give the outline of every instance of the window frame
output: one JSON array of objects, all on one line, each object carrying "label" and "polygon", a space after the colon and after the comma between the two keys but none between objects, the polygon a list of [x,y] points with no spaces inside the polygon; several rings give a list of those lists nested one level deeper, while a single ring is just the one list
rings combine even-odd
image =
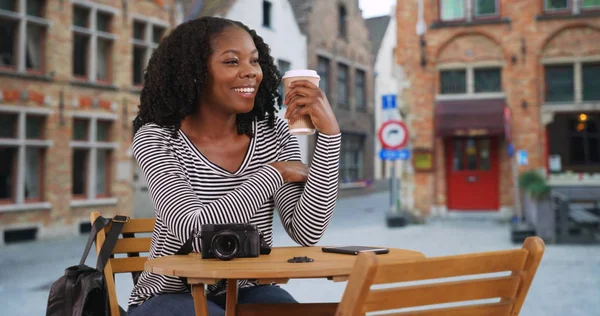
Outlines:
[{"label": "window frame", "polygon": [[[367,98],[367,70],[359,68],[355,68],[355,78],[354,82],[355,94],[355,107],[357,112],[367,112]],[[361,87],[363,92],[361,103],[357,97],[357,92]],[[362,81],[363,79],[362,85],[359,85],[359,74],[362,74]]]},{"label": "window frame", "polygon": [[[116,17],[119,13],[119,10],[113,7],[89,1],[81,0],[72,0],[72,4],[71,8],[74,12],[75,7],[83,8],[88,10],[87,23],[86,27],[78,26],[74,25],[74,19],[71,23],[71,32],[73,36],[78,35],[88,38],[86,45],[86,74],[83,76],[74,74],[74,67],[71,73],[73,80],[87,82],[94,84],[108,85],[113,83],[114,79],[113,72],[113,56],[118,36],[113,32],[112,24],[113,26]],[[107,70],[106,79],[98,79],[98,42],[103,40],[109,42],[107,50]],[[112,23],[107,32],[98,30],[97,19],[99,13],[109,15]],[[73,63],[75,56],[73,51],[71,55],[71,62]]]},{"label": "window frame", "polygon": [[[366,135],[362,134],[354,133],[346,133],[342,132],[342,142],[340,146],[340,178],[342,183],[349,183],[363,180],[365,176],[365,171],[366,139]],[[359,149],[355,151],[353,147],[351,153],[358,153],[362,157],[362,161],[358,161],[354,160],[354,165],[348,166],[345,163],[345,154],[347,153],[349,140],[355,141],[357,140],[359,141],[352,144],[358,144]],[[344,177],[349,170],[357,170],[357,179],[350,179],[350,181],[346,181]]]},{"label": "window frame", "polygon": [[[489,61],[491,62],[483,62],[464,64],[466,63],[457,63],[441,65],[437,67],[436,100],[447,100],[470,99],[504,98],[506,93],[504,89],[504,71],[505,66],[503,62]],[[500,84],[501,91],[497,92],[489,92],[475,93],[475,71],[478,69],[486,69],[488,68],[499,68],[500,72]],[[446,94],[441,94],[441,72],[447,70],[466,70],[466,86],[467,90],[466,93]]]},{"label": "window frame", "polygon": [[[53,141],[45,138],[45,129],[49,121],[49,118],[53,111],[49,109],[41,108],[30,108],[23,106],[12,106],[0,105],[0,112],[12,115],[17,115],[16,131],[14,137],[10,138],[0,138],[0,147],[9,148],[16,148],[16,160],[13,166],[13,188],[14,192],[12,198],[0,200],[0,213],[5,212],[45,209],[50,209],[51,205],[46,200],[44,183],[46,175],[45,160],[47,156],[47,150],[53,146]],[[26,158],[26,152],[28,148],[42,149],[41,155],[38,161],[41,165],[38,185],[40,190],[38,198],[28,198],[25,196]],[[26,125],[28,116],[42,117],[44,121],[42,128],[41,138],[26,138],[27,127]]]},{"label": "window frame", "polygon": [[347,39],[348,37],[348,10],[346,6],[342,3],[338,4],[338,17],[337,22],[338,32],[338,37],[343,39]]},{"label": "window frame", "polygon": [[[27,0],[13,0],[16,4],[16,11],[9,11],[0,9],[0,20],[5,20],[18,23],[15,28],[15,38],[16,46],[13,50],[13,54],[15,61],[14,65],[10,66],[0,66],[0,70],[21,73],[25,73],[37,75],[43,75],[46,71],[46,46],[47,32],[52,23],[45,18],[47,9],[47,2],[50,0],[43,0],[42,8],[40,13],[41,17],[27,15]],[[40,65],[39,69],[27,68],[27,27],[29,23],[42,28],[40,39]]]},{"label": "window frame", "polygon": [[[262,3],[262,19],[261,26],[268,29],[273,29],[273,2],[268,0],[263,0]],[[265,10],[267,10],[268,16],[265,16]],[[264,22],[269,22],[268,24]]]},{"label": "window frame", "polygon": [[[163,39],[165,34],[169,29],[169,24],[166,22],[159,19],[147,17],[139,14],[131,14],[131,33],[130,42],[132,61],[132,70],[131,85],[136,88],[140,89],[144,83],[144,70],[147,66],[153,51],[158,48],[159,44],[154,42],[153,33],[155,28],[163,28]],[[134,49],[135,47],[144,49],[144,54],[142,66],[141,83],[136,83],[134,79],[135,73],[133,69],[134,65]],[[136,22],[144,24],[144,39],[142,40],[134,38],[134,26]]]},{"label": "window frame", "polygon": [[[328,97],[331,93],[331,73],[332,73],[331,69],[332,59],[326,56],[318,55],[317,56],[317,67],[316,67],[318,74],[320,77],[320,82],[319,86]],[[322,72],[320,72],[321,68],[320,67],[321,63],[319,62],[324,61],[326,64],[326,72],[324,76]],[[324,88],[321,84],[325,84]]]},{"label": "window frame", "polygon": [[546,81],[544,80],[542,84],[542,93],[543,105],[547,105],[551,107],[558,108],[564,105],[569,108],[571,108],[572,104],[591,103],[595,103],[600,104],[600,100],[583,100],[583,65],[590,63],[594,64],[596,63],[600,63],[600,55],[599,55],[576,58],[571,57],[547,58],[541,60],[542,71],[543,71],[542,77],[545,78],[545,72],[546,66],[559,65],[566,65],[568,64],[573,65],[574,69],[573,73],[574,75],[574,101],[560,101],[550,102],[546,100],[545,90],[546,88]]},{"label": "window frame", "polygon": [[[77,120],[87,121],[86,140],[70,140],[69,145],[73,154],[75,150],[87,150],[84,191],[84,195],[73,195],[73,190],[71,190],[71,207],[75,207],[95,205],[113,205],[117,203],[117,199],[113,197],[112,187],[116,153],[119,146],[118,140],[115,138],[114,131],[118,118],[116,114],[92,112],[76,112],[72,114],[71,123]],[[108,150],[112,151],[106,169],[106,194],[101,195],[97,194],[96,185],[98,164],[97,161],[98,150]],[[109,121],[111,125],[108,133],[109,141],[96,141],[98,122]],[[74,164],[72,160],[72,169]]]},{"label": "window frame", "polygon": [[444,19],[442,15],[443,0],[437,0],[438,10],[438,20],[442,22],[451,24],[484,20],[492,20],[501,18],[502,14],[501,5],[501,0],[495,0],[496,9],[494,14],[482,15],[477,15],[477,0],[453,0],[456,1],[462,1],[464,10],[462,18],[450,19]]},{"label": "window frame", "polygon": [[[351,75],[350,71],[351,69],[350,65],[343,62],[337,61],[336,64],[337,71],[336,72],[336,103],[337,107],[342,109],[349,110],[351,106],[350,101],[350,94],[351,80],[350,75]],[[341,102],[340,93],[340,79],[341,69],[345,69],[345,79],[344,83],[345,89],[344,94],[345,102],[343,103]]]}]

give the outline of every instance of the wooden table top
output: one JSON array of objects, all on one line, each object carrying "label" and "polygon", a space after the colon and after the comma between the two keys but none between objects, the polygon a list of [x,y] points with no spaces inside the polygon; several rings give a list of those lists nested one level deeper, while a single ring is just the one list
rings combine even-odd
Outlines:
[{"label": "wooden table top", "polygon": [[[187,255],[171,255],[147,260],[145,264],[145,270],[153,273],[172,276],[207,280],[230,279],[276,279],[336,277],[347,277],[350,273],[357,256],[353,255],[330,253],[322,252],[320,245],[312,247],[274,247],[269,255],[261,255],[256,258],[235,258],[230,261],[224,261],[217,259],[202,259],[200,254],[194,253]],[[415,251],[391,248],[389,253],[376,255],[380,263],[402,260],[424,258],[422,253]],[[291,258],[305,256],[313,258],[314,262],[304,263],[290,263],[286,261]]]}]

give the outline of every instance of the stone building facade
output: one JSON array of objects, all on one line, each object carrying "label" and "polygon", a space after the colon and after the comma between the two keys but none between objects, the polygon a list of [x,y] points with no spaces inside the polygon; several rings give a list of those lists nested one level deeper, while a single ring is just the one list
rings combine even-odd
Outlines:
[{"label": "stone building facade", "polygon": [[[358,0],[290,0],[294,13],[302,31],[307,37],[307,67],[316,70],[321,77],[320,86],[325,92],[338,120],[342,134],[342,150],[340,164],[341,188],[358,186],[373,179],[373,167],[375,134],[374,129],[374,56],[372,56],[368,30],[362,17],[362,13],[358,5]],[[316,138],[309,139],[309,149],[313,149]]]},{"label": "stone building facade", "polygon": [[407,193],[414,202],[409,208],[422,216],[449,211],[503,210],[509,212],[515,204],[514,183],[520,173],[533,169],[545,171],[551,184],[569,185],[600,184],[596,174],[600,169],[599,117],[600,101],[600,5],[597,1],[575,0],[551,1],[536,0],[526,1],[491,0],[485,1],[458,0],[404,0],[397,3],[398,36],[397,61],[403,68],[411,84],[403,93],[411,134],[411,148],[419,155],[414,155],[413,167],[403,175],[403,182],[414,189]]},{"label": "stone building facade", "polygon": [[56,236],[77,234],[89,228],[89,212],[98,211],[107,216],[132,213],[132,159],[130,150],[132,138],[132,121],[136,114],[143,77],[143,71],[151,53],[161,39],[177,22],[176,6],[173,1],[165,0],[144,1],[88,0],[59,1],[43,0],[4,0],[0,9],[0,244],[26,239],[41,239]]}]

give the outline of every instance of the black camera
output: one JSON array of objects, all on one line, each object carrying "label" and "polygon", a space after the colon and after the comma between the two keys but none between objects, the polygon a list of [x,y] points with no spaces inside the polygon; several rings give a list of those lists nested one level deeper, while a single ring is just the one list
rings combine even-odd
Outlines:
[{"label": "black camera", "polygon": [[261,254],[269,254],[271,250],[266,243],[262,234],[254,224],[235,224],[206,224],[201,226],[201,254],[203,259],[212,258],[217,258],[223,260],[230,260],[234,258],[238,258],[257,257]]}]

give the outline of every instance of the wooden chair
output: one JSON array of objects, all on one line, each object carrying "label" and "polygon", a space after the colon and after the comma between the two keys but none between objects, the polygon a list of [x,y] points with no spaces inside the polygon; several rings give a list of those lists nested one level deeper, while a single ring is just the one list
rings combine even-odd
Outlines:
[{"label": "wooden chair", "polygon": [[[144,264],[147,259],[147,255],[140,255],[140,253],[148,253],[150,248],[151,241],[151,237],[135,237],[135,233],[152,233],[155,223],[155,218],[144,218],[142,219],[129,219],[124,225],[121,234],[125,238],[119,238],[113,250],[112,254],[127,254],[127,257],[115,257],[110,259],[106,265],[104,271],[109,299],[111,316],[116,316],[120,315],[119,306],[116,293],[114,274],[118,273],[139,272],[144,271]],[[105,229],[98,232],[96,239],[96,255],[100,252],[101,247],[106,238],[106,234],[110,228],[109,224]],[[98,212],[91,212],[90,217],[91,223],[94,223],[95,219],[102,215]]]},{"label": "wooden chair", "polygon": [[[499,316],[518,315],[522,306],[542,257],[545,247],[543,240],[537,237],[527,237],[521,249],[420,259],[400,262],[392,264],[378,265],[377,256],[372,253],[363,253],[359,255],[336,313],[336,316],[352,316],[363,315],[368,312],[413,308],[412,311],[403,311],[385,315],[420,316]],[[496,302],[467,302],[471,305],[445,304],[448,306],[430,306],[426,309],[422,308],[428,305],[462,302],[489,299],[497,298]],[[419,281],[428,280],[427,284],[401,286],[397,284],[388,286],[392,283]],[[510,272],[502,276],[490,276],[489,273]],[[371,285],[381,285],[386,284],[385,288],[372,289]],[[459,280],[442,280],[453,277],[464,277]],[[422,307],[418,311],[413,307]]]}]

